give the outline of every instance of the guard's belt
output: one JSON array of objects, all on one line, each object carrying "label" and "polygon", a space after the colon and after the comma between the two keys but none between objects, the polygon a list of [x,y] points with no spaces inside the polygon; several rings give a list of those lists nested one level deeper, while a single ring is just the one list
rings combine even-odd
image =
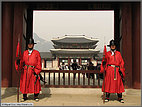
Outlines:
[{"label": "guard's belt", "polygon": [[108,64],[108,66],[114,67],[118,67],[119,69],[119,66],[113,65]]},{"label": "guard's belt", "polygon": [[35,68],[35,66],[30,65],[26,65],[24,66]]}]

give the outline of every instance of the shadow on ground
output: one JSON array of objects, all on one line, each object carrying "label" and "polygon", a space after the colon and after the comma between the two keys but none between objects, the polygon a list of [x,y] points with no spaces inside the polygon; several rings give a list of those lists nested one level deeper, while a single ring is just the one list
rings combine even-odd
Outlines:
[{"label": "shadow on ground", "polygon": [[[44,88],[43,87],[42,92],[43,93],[39,94],[39,98],[40,100],[48,97],[49,98],[50,98],[52,94],[51,95],[51,90],[48,88]],[[33,100],[34,98],[34,94],[30,94],[29,96],[28,94],[28,100]]]},{"label": "shadow on ground", "polygon": [[[3,99],[13,96],[17,95],[17,87],[9,87],[11,88],[6,88],[4,91],[4,95],[2,92],[1,95],[2,93],[1,98]],[[39,99],[43,99],[49,97],[47,98],[51,97],[51,92],[49,88],[44,88],[43,87],[42,92],[43,93],[39,94]],[[28,94],[28,100],[33,100],[34,98],[34,94]],[[19,95],[23,95],[22,94],[19,90]]]},{"label": "shadow on ground", "polygon": [[[9,87],[11,88],[6,88],[4,92],[4,94],[2,94],[2,90],[1,88],[1,93],[2,95],[1,96],[2,99],[13,96],[13,95],[17,95],[17,88],[15,87]],[[20,94],[20,93],[19,92],[19,94]]]},{"label": "shadow on ground", "polygon": [[[118,100],[117,94],[113,93],[111,93],[110,96],[110,100],[108,101],[113,101]],[[103,95],[101,95],[102,101],[103,99]]]}]

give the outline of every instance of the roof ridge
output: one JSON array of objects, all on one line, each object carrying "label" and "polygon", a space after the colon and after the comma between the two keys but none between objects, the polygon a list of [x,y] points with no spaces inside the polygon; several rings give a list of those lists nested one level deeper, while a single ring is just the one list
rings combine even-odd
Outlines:
[{"label": "roof ridge", "polygon": [[66,35],[64,36],[51,39],[53,40],[57,40],[61,39],[59,40],[70,37],[71,38],[76,38],[83,37],[89,40],[91,39],[94,40],[100,40],[98,38],[88,37],[84,35]]}]

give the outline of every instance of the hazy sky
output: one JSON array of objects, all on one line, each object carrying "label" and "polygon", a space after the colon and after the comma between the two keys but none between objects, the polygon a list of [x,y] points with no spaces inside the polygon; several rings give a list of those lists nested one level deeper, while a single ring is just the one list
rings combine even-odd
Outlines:
[{"label": "hazy sky", "polygon": [[39,37],[44,39],[48,41],[51,41],[52,38],[60,37],[66,35],[85,35],[88,37],[98,38],[99,39],[99,43],[97,43],[98,47],[96,48],[102,50],[104,45],[104,39],[106,44],[109,44],[109,41],[114,38],[114,11],[34,11],[33,19],[33,32],[37,34]]}]

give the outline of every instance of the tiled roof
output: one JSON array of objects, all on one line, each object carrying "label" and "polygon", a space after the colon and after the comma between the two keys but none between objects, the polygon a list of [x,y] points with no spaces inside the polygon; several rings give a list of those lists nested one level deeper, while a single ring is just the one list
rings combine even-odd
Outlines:
[{"label": "tiled roof", "polygon": [[68,35],[63,37],[52,39],[51,41],[56,44],[61,43],[90,43],[95,44],[100,40],[96,39],[87,37],[83,35]]}]

